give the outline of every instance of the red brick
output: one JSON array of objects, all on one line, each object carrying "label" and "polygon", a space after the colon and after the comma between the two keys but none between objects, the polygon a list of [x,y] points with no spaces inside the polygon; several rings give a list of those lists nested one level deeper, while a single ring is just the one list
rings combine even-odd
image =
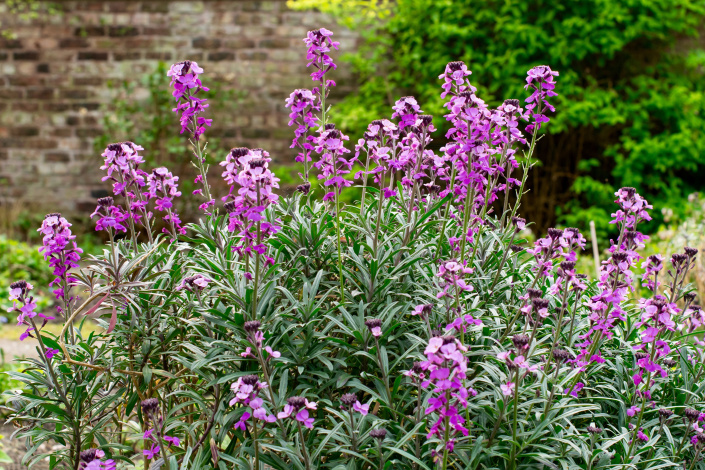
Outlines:
[{"label": "red brick", "polygon": [[86,48],[90,46],[90,44],[88,40],[84,38],[78,37],[71,38],[67,38],[61,39],[59,43],[59,47],[63,49]]},{"label": "red brick", "polygon": [[55,89],[53,88],[38,88],[34,89],[27,89],[27,99],[36,99],[45,100],[54,98],[54,93]]},{"label": "red brick", "polygon": [[203,49],[218,49],[221,45],[221,40],[214,38],[199,37],[192,40],[192,45],[194,48]]},{"label": "red brick", "polygon": [[44,159],[45,161],[50,162],[69,162],[70,158],[69,154],[60,152],[50,152],[45,154]]},{"label": "red brick", "polygon": [[84,26],[75,28],[74,35],[78,37],[87,37],[106,36],[106,28],[102,26]]},{"label": "red brick", "polygon": [[88,51],[84,52],[78,52],[78,60],[104,61],[108,61],[108,52],[103,52]]},{"label": "red brick", "polygon": [[14,52],[13,57],[15,61],[34,61],[39,60],[39,52],[35,51],[24,51],[20,52]]},{"label": "red brick", "polygon": [[131,37],[139,35],[139,31],[138,28],[131,26],[109,26],[109,37]]}]

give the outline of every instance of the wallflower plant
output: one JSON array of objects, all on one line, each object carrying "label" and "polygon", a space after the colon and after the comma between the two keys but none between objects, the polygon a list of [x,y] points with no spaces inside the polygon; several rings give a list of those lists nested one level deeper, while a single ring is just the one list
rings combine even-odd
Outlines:
[{"label": "wallflower plant", "polygon": [[[140,143],[122,142],[109,145],[101,157],[114,196],[99,199],[92,217],[109,240],[102,254],[83,258],[67,219],[50,213],[42,223],[43,253],[57,278],[53,283],[62,330],[57,336],[42,328],[54,316],[38,311],[28,281],[19,279],[9,286],[9,298],[25,332],[20,339],[36,342],[40,358],[23,360],[25,371],[12,374],[25,388],[9,395],[10,418],[29,447],[24,462],[31,466],[47,456],[52,468],[81,469],[147,468],[184,469],[494,469],[705,468],[703,312],[685,278],[697,255],[696,249],[644,258],[638,253],[647,238],[637,230],[652,208],[632,187],[617,190],[613,222],[621,229],[595,281],[575,272],[576,260],[586,241],[576,228],[554,228],[531,244],[520,237],[528,223],[519,214],[526,181],[554,109],[549,100],[560,90],[559,73],[541,65],[528,70],[525,97],[511,97],[494,109],[477,95],[467,63],[453,62],[437,72],[450,126],[441,149],[433,151],[434,119],[413,96],[399,97],[387,114],[370,123],[364,135],[352,141],[329,120],[327,99],[336,67],[332,54],[340,47],[329,30],[309,31],[304,43],[314,87],[294,91],[287,101],[302,182],[292,195],[281,192],[266,149],[233,148],[215,151],[221,171],[209,174],[207,102],[198,96],[207,72],[191,60],[172,65],[168,73],[182,132],[191,139],[200,188],[195,191],[204,213],[198,222],[182,223],[172,204],[179,197],[178,178],[167,167],[145,169]],[[81,325],[87,315],[99,316],[103,331],[86,335]],[[208,179],[222,177],[230,189],[226,194],[211,195]],[[345,205],[340,195],[354,185],[362,188],[361,200]],[[154,230],[155,213],[165,220],[163,234]],[[639,284],[650,295],[637,299]]]}]

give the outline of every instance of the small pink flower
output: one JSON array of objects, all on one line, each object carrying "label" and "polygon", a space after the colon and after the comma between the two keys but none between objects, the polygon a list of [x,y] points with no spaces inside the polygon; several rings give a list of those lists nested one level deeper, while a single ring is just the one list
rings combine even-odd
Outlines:
[{"label": "small pink flower", "polygon": [[501,388],[503,395],[508,396],[512,396],[515,385],[516,384],[512,382],[508,382],[505,384],[501,384]]}]

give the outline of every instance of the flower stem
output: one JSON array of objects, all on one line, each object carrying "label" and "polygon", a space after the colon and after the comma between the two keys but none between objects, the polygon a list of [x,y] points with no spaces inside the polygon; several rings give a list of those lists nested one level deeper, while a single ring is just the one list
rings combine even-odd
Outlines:
[{"label": "flower stem", "polygon": [[303,433],[300,422],[297,422],[298,426],[298,431],[301,448],[302,456],[306,470],[310,470],[310,460],[306,446],[304,440]]}]

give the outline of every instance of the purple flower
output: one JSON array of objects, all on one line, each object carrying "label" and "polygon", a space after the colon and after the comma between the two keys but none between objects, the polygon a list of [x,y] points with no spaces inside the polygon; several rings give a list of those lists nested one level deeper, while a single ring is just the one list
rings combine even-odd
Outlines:
[{"label": "purple flower", "polygon": [[324,197],[324,200],[332,199],[340,195],[343,188],[351,186],[352,182],[343,177],[349,173],[354,163],[355,158],[348,160],[342,155],[351,152],[343,146],[345,141],[349,140],[347,136],[343,134],[331,124],[327,124],[325,129],[318,137],[310,136],[309,139],[315,141],[315,151],[322,156],[314,165],[319,170],[318,179],[323,180],[323,186],[329,190]]},{"label": "purple flower", "polygon": [[[279,226],[265,220],[265,211],[269,206],[278,202],[278,195],[273,191],[279,188],[279,180],[269,168],[269,153],[261,149],[234,148],[220,165],[224,167],[222,175],[226,182],[230,187],[230,193],[222,200],[230,200],[223,205],[229,215],[228,231],[237,232],[241,237],[240,244],[232,248],[241,255],[265,254],[267,246],[263,242],[280,230]],[[265,257],[266,262],[273,262],[272,258]]]},{"label": "purple flower", "polygon": [[331,50],[339,48],[340,43],[331,39],[333,33],[325,28],[322,28],[317,30],[309,31],[304,41],[308,48],[306,57],[308,61],[307,67],[314,66],[316,70],[311,75],[313,81],[318,81],[326,88],[335,84],[331,81],[324,83],[325,76],[328,71],[336,69],[336,65],[328,54]]},{"label": "purple flower", "polygon": [[450,260],[441,263],[439,267],[437,275],[440,279],[442,291],[437,294],[437,298],[441,299],[447,296],[453,297],[456,293],[456,291],[463,292],[471,292],[473,289],[472,285],[466,283],[464,279],[466,275],[472,273],[473,269],[467,267],[454,260]]},{"label": "purple flower", "polygon": [[210,284],[211,281],[212,280],[200,274],[196,274],[196,275],[184,278],[180,286],[177,287],[176,290],[181,290],[185,289],[191,292],[200,292],[204,289]]},{"label": "purple flower", "polygon": [[144,449],[143,452],[147,459],[154,459],[156,455],[157,457],[159,454],[160,450],[160,446],[156,444],[153,443],[150,449]]},{"label": "purple flower", "polygon": [[160,211],[168,213],[163,218],[171,228],[171,232],[166,228],[162,229],[164,233],[171,233],[174,242],[179,235],[186,235],[186,229],[181,225],[181,221],[177,213],[172,210],[173,204],[173,200],[182,195],[178,188],[178,177],[173,175],[166,167],[160,167],[155,169],[148,176],[149,192],[144,194],[156,200],[155,205]]},{"label": "purple flower", "polygon": [[90,215],[91,219],[97,215],[99,218],[96,224],[96,231],[106,230],[104,231],[126,232],[127,228],[122,224],[130,217],[119,205],[114,205],[114,201],[112,197],[105,197],[97,199],[98,205],[95,211]]},{"label": "purple flower", "polygon": [[[453,336],[437,337],[430,338],[424,353],[428,359],[420,364],[421,368],[428,374],[427,379],[421,383],[422,387],[431,389],[432,396],[427,400],[429,405],[425,410],[426,415],[433,415],[433,424],[429,425],[428,438],[435,436],[443,441],[446,435],[451,439],[458,433],[467,436],[469,432],[464,425],[465,421],[462,410],[468,406],[467,397],[476,395],[476,392],[464,384],[467,370],[467,359],[464,354],[468,349]],[[446,429],[446,418],[450,427]]]},{"label": "purple flower", "polygon": [[312,112],[320,110],[320,104],[318,101],[318,97],[314,95],[312,91],[307,89],[296,89],[286,101],[286,107],[290,108],[289,121],[288,125],[292,126],[296,125],[295,135],[290,148],[299,147],[300,150],[294,161],[304,163],[304,173],[302,176],[303,181],[308,181],[308,172],[310,168],[309,164],[312,160],[310,154],[314,147],[308,138],[309,129],[316,127],[318,119]]},{"label": "purple flower", "polygon": [[533,91],[532,93],[526,100],[527,104],[526,109],[531,113],[532,119],[532,124],[526,127],[526,131],[530,133],[534,131],[534,127],[540,129],[542,124],[551,121],[545,114],[545,109],[555,113],[555,108],[548,102],[548,98],[558,96],[553,90],[555,89],[555,82],[554,77],[559,75],[558,71],[553,71],[547,66],[537,66],[528,71],[526,81],[525,89]]},{"label": "purple flower", "polygon": [[[125,200],[127,217],[137,222],[141,222],[143,226],[149,230],[149,220],[152,214],[147,211],[148,199],[144,199],[145,194],[142,193],[142,189],[146,184],[148,174],[138,167],[145,162],[139,153],[144,148],[131,142],[120,142],[108,145],[102,155],[105,160],[102,170],[106,170],[107,174],[102,180],[109,180],[113,182],[113,191],[115,196],[122,196]],[[113,204],[105,200],[105,208],[101,209],[102,205],[99,201],[99,206],[91,217],[102,214],[108,217],[122,218],[121,209],[112,209]],[[109,220],[101,223],[101,228],[110,226],[113,222]],[[116,220],[115,223],[121,223],[121,220]]]},{"label": "purple flower", "polygon": [[[38,231],[43,235],[43,246],[39,248],[39,252],[43,253],[45,260],[49,260],[49,264],[56,278],[49,284],[57,287],[53,292],[57,300],[62,300],[65,306],[74,300],[69,291],[75,280],[70,274],[70,270],[79,267],[80,256],[83,252],[75,243],[75,237],[70,231],[71,224],[57,212],[46,215]],[[58,313],[63,314],[62,307],[57,305]]]},{"label": "purple flower", "polygon": [[177,106],[172,110],[177,114],[181,113],[180,119],[182,128],[181,129],[181,134],[188,130],[197,142],[205,131],[205,127],[211,126],[213,119],[207,119],[199,115],[209,106],[204,99],[195,96],[201,91],[208,91],[209,89],[203,86],[199,76],[203,71],[196,62],[188,61],[184,61],[171,66],[166,75],[172,79],[170,85],[173,89],[172,94],[177,102]]},{"label": "purple flower", "polygon": [[[251,408],[252,412],[251,416],[257,419],[270,423],[276,421],[276,417],[268,413],[263,406],[264,402],[262,398],[258,396],[260,391],[268,387],[267,382],[260,382],[258,376],[254,375],[249,375],[239,378],[235,383],[231,384],[231,389],[234,394],[234,398],[229,403],[230,407],[238,404],[242,404]],[[241,424],[249,419],[250,414],[246,413],[248,417],[243,419],[241,416]]]},{"label": "purple flower", "polygon": [[78,468],[81,470],[115,470],[117,465],[112,459],[104,460],[105,454],[102,450],[93,448],[83,451],[79,455],[80,462]]},{"label": "purple flower", "polygon": [[306,398],[298,396],[287,398],[287,403],[283,411],[278,413],[277,418],[280,419],[291,418],[294,414],[294,419],[305,426],[310,429],[313,427],[314,419],[315,418],[309,417],[309,410],[317,410],[317,402],[309,402]]},{"label": "purple flower", "polygon": [[506,396],[512,396],[514,392],[515,385],[516,384],[512,382],[508,382],[505,384],[501,384],[500,387],[503,395]]}]

